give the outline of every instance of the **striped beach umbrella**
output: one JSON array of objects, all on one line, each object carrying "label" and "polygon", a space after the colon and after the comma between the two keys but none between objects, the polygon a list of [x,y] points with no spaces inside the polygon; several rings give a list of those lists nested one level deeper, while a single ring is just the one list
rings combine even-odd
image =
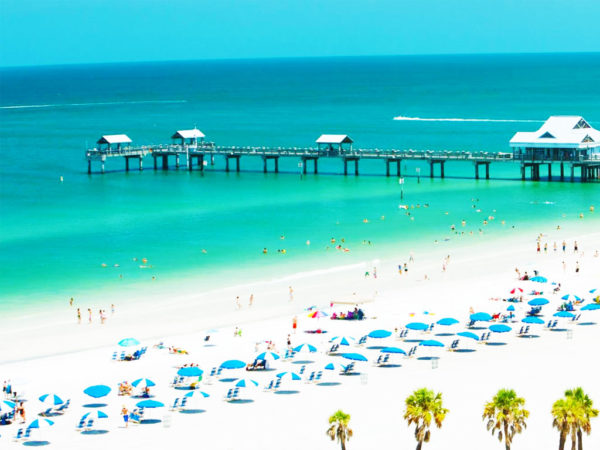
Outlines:
[{"label": "striped beach umbrella", "polygon": [[121,340],[118,343],[119,346],[126,347],[136,346],[140,345],[140,343],[137,339],[133,338],[125,338]]},{"label": "striped beach umbrella", "polygon": [[323,311],[319,310],[309,313],[308,316],[310,318],[317,318],[317,319],[328,316],[328,314]]},{"label": "striped beach umbrella", "polygon": [[210,396],[209,394],[202,391],[195,390],[187,393],[183,396],[189,398],[195,396],[201,398],[207,398]]},{"label": "striped beach umbrella", "polygon": [[297,347],[293,348],[293,351],[297,353],[313,353],[317,351],[317,348],[307,343],[303,343],[305,344],[298,345]]},{"label": "striped beach umbrella", "polygon": [[508,292],[513,295],[519,295],[523,293],[523,289],[519,287],[515,287]]},{"label": "striped beach umbrella", "polygon": [[339,370],[341,371],[346,369],[346,366],[342,364],[338,363],[329,363],[324,366],[325,371],[326,370],[335,371],[335,370]]},{"label": "striped beach umbrella", "polygon": [[272,361],[280,359],[280,357],[277,353],[269,351],[265,352],[263,352],[256,356],[257,361],[258,360],[270,360]]},{"label": "striped beach umbrella", "polygon": [[567,294],[563,296],[562,295],[561,299],[567,301],[581,301],[581,299],[579,296],[572,294]]},{"label": "striped beach umbrella", "polygon": [[47,404],[54,405],[54,406],[63,404],[64,402],[58,395],[54,394],[45,394],[39,397],[40,402]]},{"label": "striped beach umbrella", "polygon": [[54,421],[48,419],[42,418],[38,419],[36,419],[31,422],[30,423],[27,427],[29,429],[37,429],[46,428],[54,425]]},{"label": "striped beach umbrella", "polygon": [[155,386],[155,384],[152,380],[145,378],[139,378],[141,379],[137,379],[131,383],[133,387],[138,387],[142,388],[151,387]]},{"label": "striped beach umbrella", "polygon": [[275,376],[283,381],[287,380],[298,381],[302,379],[302,377],[298,374],[294,372],[288,371],[284,372],[281,372]]},{"label": "striped beach umbrella", "polygon": [[89,418],[92,419],[101,419],[108,418],[107,414],[99,410],[94,410],[96,411],[89,412],[85,414],[81,417],[81,421]]},{"label": "striped beach umbrella", "polygon": [[328,342],[339,345],[351,346],[351,342],[355,341],[355,338],[348,336],[337,336],[333,338]]},{"label": "striped beach umbrella", "polygon": [[258,382],[249,378],[239,378],[234,381],[235,383],[235,387],[241,388],[256,387],[258,386]]}]

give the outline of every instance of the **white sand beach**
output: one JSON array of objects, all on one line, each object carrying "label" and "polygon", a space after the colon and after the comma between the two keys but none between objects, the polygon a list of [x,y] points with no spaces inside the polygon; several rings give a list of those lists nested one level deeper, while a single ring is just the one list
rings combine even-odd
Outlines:
[{"label": "white sand beach", "polygon": [[[416,388],[427,387],[443,394],[444,404],[450,411],[441,429],[434,429],[425,449],[491,449],[503,446],[487,431],[481,417],[483,406],[501,388],[514,388],[531,412],[525,432],[514,438],[513,449],[535,450],[556,447],[559,433],[551,427],[550,405],[567,389],[580,386],[600,405],[597,371],[600,367],[600,311],[581,312],[580,320],[558,319],[558,331],[547,330],[545,325],[530,325],[530,338],[517,337],[532,291],[539,290],[551,303],[543,307],[543,318],[547,323],[567,292],[585,298],[584,306],[593,300],[589,290],[600,287],[600,233],[565,230],[545,230],[541,242],[549,242],[549,251],[536,253],[536,236],[518,234],[493,241],[482,238],[444,242],[429,251],[415,251],[407,273],[398,274],[397,265],[409,261],[409,255],[332,270],[239,286],[232,279],[230,287],[203,293],[200,285],[144,298],[129,298],[126,304],[109,298],[101,306],[76,303],[61,310],[40,311],[27,317],[3,317],[0,335],[0,381],[9,380],[18,394],[24,396],[27,424],[48,407],[37,400],[40,395],[53,392],[72,404],[48,429],[32,431],[30,440],[50,441],[50,447],[63,449],[160,448],[188,445],[214,449],[317,449],[340,448],[325,435],[328,417],[339,408],[350,414],[354,437],[348,442],[348,449],[411,448],[417,443],[402,417],[405,398]],[[322,369],[329,362],[349,363],[339,356],[326,356],[332,337],[343,335],[358,339],[375,329],[402,330],[408,322],[433,323],[444,317],[455,317],[461,323],[447,327],[436,325],[432,332],[409,331],[407,339],[368,339],[366,345],[348,348],[367,357],[369,362],[356,362],[355,369],[360,375],[343,375]],[[464,331],[471,311],[506,314],[508,305],[515,305],[515,323],[508,322],[511,332],[490,334],[489,345],[460,337],[459,347],[473,352],[450,352],[447,348],[458,336],[436,336]],[[118,395],[118,383],[144,377],[154,381],[153,396],[166,407],[146,411],[146,417],[160,419],[161,423],[124,425],[120,412],[124,405],[131,411],[138,399]],[[273,341],[277,353],[284,355],[288,333],[294,346],[310,342],[318,351],[272,362],[272,371],[227,370],[208,383],[211,369],[232,358],[252,363],[258,351],[268,350],[265,341]],[[211,395],[207,398],[191,397],[187,407],[197,413],[170,411],[168,406],[188,392],[169,387],[179,366],[196,362],[205,373],[199,390]],[[390,360],[396,367],[375,367],[380,346],[398,346],[407,352],[422,339],[439,339],[446,348],[419,347],[414,358],[392,355]],[[104,434],[84,434],[74,430],[89,403],[106,403],[100,409],[110,417],[96,420],[93,430],[107,430]],[[111,361],[113,352],[121,352],[118,341],[129,336],[137,339],[149,349],[138,361]],[[308,318],[307,308],[314,306],[327,314],[354,309],[356,303],[365,311],[365,321]],[[234,383],[223,380],[246,376],[258,382],[258,388],[242,388],[239,396],[248,402],[227,402],[222,400]],[[263,388],[282,371],[298,371],[306,365],[302,381],[284,381],[278,392],[265,392]],[[16,448],[24,444],[12,439],[23,425],[16,422],[0,427],[0,447]],[[96,401],[82,393],[84,388],[97,384],[109,385],[111,393]],[[592,434],[584,438],[585,448],[600,448],[600,422],[595,421]],[[535,269],[549,282],[518,281],[515,268],[532,276]],[[516,286],[524,289],[524,303],[502,302]],[[153,348],[159,342],[187,350],[188,354],[170,354],[168,350]],[[310,372],[323,371],[322,384],[304,382]],[[97,308],[107,309],[107,323],[99,324]],[[477,322],[474,332],[481,335],[491,323]],[[86,308],[94,307],[93,323],[88,324]],[[82,310],[82,324],[75,320],[76,307]],[[552,282],[561,283],[561,290],[554,295]],[[292,332],[293,317],[298,319],[298,331]],[[304,333],[316,329],[327,330],[325,334]],[[450,259],[444,272],[441,265],[448,254]],[[564,239],[568,245],[565,254],[559,247]],[[556,240],[560,245],[556,252],[550,244]],[[241,309],[236,308],[235,297],[240,296]],[[241,337],[233,337],[237,326],[242,332]],[[574,240],[580,245],[577,254],[573,250]],[[111,302],[117,304],[114,315],[110,310]],[[248,305],[250,293],[254,295],[253,306]],[[293,286],[293,301],[288,293]]]}]

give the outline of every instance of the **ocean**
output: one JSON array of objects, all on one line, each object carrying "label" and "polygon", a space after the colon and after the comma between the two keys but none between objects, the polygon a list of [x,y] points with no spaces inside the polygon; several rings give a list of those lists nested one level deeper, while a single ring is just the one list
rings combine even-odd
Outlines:
[{"label": "ocean", "polygon": [[[153,171],[148,157],[144,171],[124,173],[124,161],[109,162],[106,175],[88,175],[83,152],[103,134],[127,133],[137,144],[169,143],[174,130],[198,127],[216,144],[308,147],[323,133],[349,134],[357,147],[461,151],[509,151],[508,141],[516,131],[535,131],[549,115],[568,114],[584,116],[593,126],[600,127],[600,54],[580,54],[372,57],[207,61],[13,68],[0,69],[0,303],[3,313],[41,304],[64,304],[70,297],[105,296],[128,289],[148,289],[194,278],[200,291],[213,287],[354,263],[430,245],[436,240],[455,239],[449,227],[467,221],[464,230],[499,237],[514,230],[534,230],[561,222],[579,221],[579,213],[598,224],[598,213],[589,214],[590,205],[600,206],[599,183],[521,182],[517,164],[491,164],[491,180],[474,180],[471,164],[447,163],[445,179],[429,179],[427,164],[403,162],[403,193],[396,177],[385,178],[385,163],[361,161],[361,177],[343,176],[340,160],[320,160],[320,174],[301,176],[295,158],[280,161],[280,174],[263,174],[260,158],[242,158],[242,173],[224,173],[224,162],[219,159],[203,173],[184,170]],[[409,217],[400,205],[414,206]]]}]

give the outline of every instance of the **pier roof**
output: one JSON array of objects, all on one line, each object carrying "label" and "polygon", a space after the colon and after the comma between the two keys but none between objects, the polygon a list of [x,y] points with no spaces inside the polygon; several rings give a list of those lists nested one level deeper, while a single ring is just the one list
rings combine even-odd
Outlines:
[{"label": "pier roof", "polygon": [[204,138],[205,134],[201,132],[201,131],[195,128],[194,129],[188,130],[178,130],[174,135],[173,133],[172,139],[182,138],[185,139],[200,138]]},{"label": "pier roof", "polygon": [[105,135],[100,138],[97,142],[99,144],[114,144],[127,143],[131,143],[132,141],[127,135],[123,134],[119,134],[117,135]]},{"label": "pier roof", "polygon": [[552,148],[576,148],[574,149],[596,148],[600,149],[600,131],[592,128],[586,120],[580,116],[551,116],[546,121],[536,132],[517,132],[510,141],[511,147],[529,147]]},{"label": "pier roof", "polygon": [[316,143],[327,144],[336,144],[349,143],[353,143],[353,140],[347,135],[326,134],[322,134],[316,141]]}]

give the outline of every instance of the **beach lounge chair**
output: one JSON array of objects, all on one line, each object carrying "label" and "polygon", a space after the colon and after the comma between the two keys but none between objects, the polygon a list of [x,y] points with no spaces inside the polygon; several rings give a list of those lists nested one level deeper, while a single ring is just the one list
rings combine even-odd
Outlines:
[{"label": "beach lounge chair", "polygon": [[233,393],[233,389],[229,389],[224,399],[226,401],[230,401],[232,397]]},{"label": "beach lounge chair", "polygon": [[112,356],[112,360],[115,361],[116,361],[117,357],[117,352],[115,351]]},{"label": "beach lounge chair", "polygon": [[294,357],[294,352],[292,350],[288,349],[288,351],[287,349],[283,358],[284,360],[291,359]]},{"label": "beach lounge chair", "polygon": [[47,417],[48,416],[52,416],[53,414],[53,408],[51,407],[40,413],[38,414],[41,416]]},{"label": "beach lounge chair", "polygon": [[179,405],[180,398],[175,398],[175,399],[170,409],[171,410],[173,411],[178,409]]},{"label": "beach lounge chair", "polygon": [[581,315],[582,314],[580,314],[576,315],[576,316],[572,318],[572,321],[578,321],[580,319]]},{"label": "beach lounge chair", "polygon": [[448,351],[454,351],[458,348],[459,340],[454,340],[451,344],[449,348],[448,347]]},{"label": "beach lounge chair", "polygon": [[58,407],[55,411],[55,413],[62,414],[64,414],[69,407],[70,405],[70,399],[67,400],[67,401]]},{"label": "beach lounge chair", "polygon": [[406,358],[410,358],[414,356],[416,354],[417,348],[416,346],[413,346],[409,351],[407,355],[406,354]]},{"label": "beach lounge chair", "polygon": [[314,381],[315,376],[315,372],[313,371],[306,380],[307,383],[312,383],[310,382]]},{"label": "beach lounge chair", "polygon": [[273,388],[274,382],[272,379],[267,386],[265,386],[264,390],[267,391],[271,391]]},{"label": "beach lounge chair", "polygon": [[26,440],[30,438],[31,430],[31,428],[26,428],[24,433],[22,437],[22,440]]},{"label": "beach lounge chair", "polygon": [[429,327],[426,331],[427,332],[431,332],[433,329],[435,325],[434,323],[431,323]]},{"label": "beach lounge chair", "polygon": [[14,440],[17,441],[21,440],[23,437],[23,429],[21,428],[19,428],[16,435],[15,434]]},{"label": "beach lounge chair", "polygon": [[187,405],[188,397],[183,397],[180,404],[179,409],[185,409]]},{"label": "beach lounge chair", "polygon": [[83,418],[81,418],[75,429],[77,431],[82,431],[84,428],[85,423],[85,419]]},{"label": "beach lounge chair", "polygon": [[377,366],[382,362],[383,356],[384,355],[379,355],[378,359],[377,360],[374,364],[374,365],[378,365]]},{"label": "beach lounge chair", "polygon": [[364,337],[361,337],[357,344],[359,346],[366,344],[367,340],[367,336],[362,336]]},{"label": "beach lounge chair", "polygon": [[88,430],[92,429],[94,424],[94,420],[93,419],[89,419],[85,427],[86,429],[87,430]]},{"label": "beach lounge chair", "polygon": [[315,383],[321,380],[323,374],[322,371],[318,371],[316,375],[314,381]]},{"label": "beach lounge chair", "polygon": [[339,345],[337,344],[335,344],[331,346],[331,347],[327,352],[327,354],[331,354],[335,353],[339,349]]},{"label": "beach lounge chair", "polygon": [[273,388],[275,390],[281,387],[281,378],[277,378],[277,380],[276,380],[274,385]]},{"label": "beach lounge chair", "polygon": [[476,322],[472,320],[465,326],[468,328],[472,328],[475,324]]},{"label": "beach lounge chair", "polygon": [[301,375],[303,375],[306,369],[306,365],[302,365],[298,373]]}]

